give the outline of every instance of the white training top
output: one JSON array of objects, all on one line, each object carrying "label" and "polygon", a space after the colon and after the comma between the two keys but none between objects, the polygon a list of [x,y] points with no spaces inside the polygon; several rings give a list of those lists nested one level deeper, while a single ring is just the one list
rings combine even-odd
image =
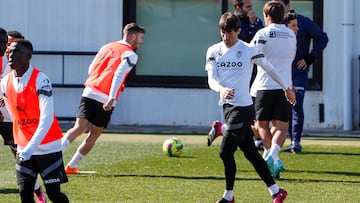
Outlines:
[{"label": "white training top", "polygon": [[233,99],[225,99],[221,94],[220,97],[219,104],[220,106],[226,103],[238,106],[248,106],[252,104],[252,100],[248,90],[253,68],[253,63],[260,65],[285,89],[288,87],[285,82],[271,64],[265,59],[263,54],[261,54],[256,46],[248,44],[240,40],[236,44],[229,48],[222,42],[215,44],[208,48],[206,56],[206,64],[205,69],[208,73],[208,83],[210,88],[218,93],[221,87],[235,88],[235,94]]},{"label": "white training top", "polygon": [[[39,100],[40,118],[38,126],[34,134],[29,142],[26,146],[22,146],[18,145],[18,151],[22,151],[26,154],[31,155],[41,155],[61,151],[61,139],[48,143],[39,145],[49,130],[53,121],[54,117],[54,107],[51,81],[49,79],[43,72],[40,72],[36,79],[36,88],[37,92],[45,92],[42,94],[38,94]],[[1,80],[1,91],[6,93],[7,82],[10,74],[13,74],[13,82],[14,88],[16,92],[21,92],[27,85],[34,67],[30,65],[27,71],[20,77],[16,77],[13,71]]]},{"label": "white training top", "polygon": [[[86,86],[82,94],[83,97],[85,97],[96,100],[97,101],[104,104],[105,103],[110,99],[108,98],[115,99],[116,95],[119,88],[125,76],[133,67],[137,62],[138,58],[137,54],[132,50],[130,51],[126,51],[122,54],[121,58],[122,60],[115,72],[113,77],[109,95],[107,95],[93,88]],[[99,55],[96,55],[89,67],[88,72],[89,75],[92,70],[93,66],[93,64],[98,56]],[[119,43],[120,43],[131,45],[126,42],[120,39]],[[105,45],[104,45],[99,51],[100,53],[103,48]],[[114,101],[113,106],[117,105]],[[127,57],[130,60],[126,60]]]},{"label": "white training top", "polygon": [[[5,107],[1,108],[0,106],[0,110],[4,118],[3,122],[13,122],[12,119],[12,117],[10,113],[6,107],[7,105],[5,100]],[[10,66],[6,65],[5,64],[5,69],[4,67],[3,71],[0,76],[0,82],[1,80],[1,79],[11,72],[11,70]],[[3,98],[3,94],[0,90],[0,98]]]},{"label": "white training top", "polygon": [[[259,49],[265,56],[265,57],[274,67],[281,75],[285,79],[286,83],[289,87],[292,87],[292,63],[296,53],[296,37],[293,31],[285,26],[284,24],[275,24],[273,23],[264,28],[259,30],[256,34],[250,44],[255,44]],[[263,68],[258,66],[257,69],[257,73],[256,77],[252,86],[252,93],[256,90],[264,90],[283,89],[277,82],[273,80]]]}]

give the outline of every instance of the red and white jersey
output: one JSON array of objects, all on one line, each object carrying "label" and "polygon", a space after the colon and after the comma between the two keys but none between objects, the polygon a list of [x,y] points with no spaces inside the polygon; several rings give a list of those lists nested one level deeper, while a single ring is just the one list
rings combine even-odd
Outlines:
[{"label": "red and white jersey", "polygon": [[[285,81],[288,86],[292,88],[292,63],[294,59],[296,52],[296,37],[293,31],[288,28],[283,24],[275,24],[273,23],[262,29],[258,31],[251,42],[251,43],[258,47],[260,51],[264,54],[266,58],[280,74]],[[270,77],[266,71],[259,65],[257,69],[257,74],[252,87],[252,93],[254,90],[262,90],[283,89],[274,79]]]}]

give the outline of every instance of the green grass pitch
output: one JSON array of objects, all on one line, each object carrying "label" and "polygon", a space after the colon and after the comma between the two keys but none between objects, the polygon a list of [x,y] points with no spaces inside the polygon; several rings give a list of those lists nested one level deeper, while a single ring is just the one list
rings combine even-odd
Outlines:
[{"label": "green grass pitch", "polygon": [[[218,155],[220,139],[216,140],[212,147],[206,147],[206,136],[174,135],[148,135],[126,134],[103,134],[98,141],[93,149],[79,164],[79,169],[83,171],[97,171],[93,174],[69,175],[69,182],[62,185],[62,191],[68,195],[70,202],[79,203],[119,203],[128,202],[201,203],[209,203],[214,202],[221,197],[224,191],[225,183],[222,163]],[[281,179],[276,182],[289,192],[286,202],[321,203],[344,202],[351,203],[360,202],[360,139],[323,139],[303,138],[303,154],[280,153],[280,157],[287,170],[281,174]],[[265,186],[241,152],[236,151],[237,173],[234,191],[236,203],[264,203],[271,202],[270,194]],[[15,203],[19,202],[18,188],[16,184],[14,160],[8,147],[0,146],[0,202]],[[162,144],[165,139],[173,136],[178,137],[184,144],[183,154],[179,157],[166,157],[162,151]],[[64,153],[64,163],[68,162],[83,138],[76,139]]]}]

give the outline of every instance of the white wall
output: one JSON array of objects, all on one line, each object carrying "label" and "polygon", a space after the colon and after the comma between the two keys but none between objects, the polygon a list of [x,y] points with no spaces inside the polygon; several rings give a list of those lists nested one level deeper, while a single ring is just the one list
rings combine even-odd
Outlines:
[{"label": "white wall", "polygon": [[[29,39],[33,42],[36,50],[77,51],[97,51],[100,46],[106,42],[116,40],[121,37],[122,17],[122,0],[116,0],[101,1],[97,0],[64,0],[60,1],[54,0],[13,0],[0,2],[0,26],[8,30],[19,30]],[[136,88],[126,88],[114,112],[111,122],[112,124],[163,125],[190,125],[207,126],[215,119],[221,119],[221,110],[217,105],[218,95],[207,89]],[[324,28],[330,39],[328,45],[323,54],[323,91],[307,91],[304,104],[305,108],[305,129],[324,128],[330,128],[343,129],[343,93],[344,89],[343,78],[344,73],[343,60],[343,4],[335,0],[324,0]],[[360,42],[358,38],[360,31],[360,16],[355,12],[360,10],[360,1],[353,0],[354,6],[354,25],[352,59],[352,92],[353,126],[358,130],[359,116],[359,68]],[[54,88],[55,102],[55,108],[57,115],[62,117],[75,116],[80,99],[82,88],[72,89]],[[87,66],[92,57],[77,59],[69,58],[65,73],[67,82],[83,81],[86,76]],[[47,72],[54,82],[61,81],[57,59],[40,59],[35,55],[32,63]],[[319,123],[319,103],[324,103],[325,111],[325,122]]]}]

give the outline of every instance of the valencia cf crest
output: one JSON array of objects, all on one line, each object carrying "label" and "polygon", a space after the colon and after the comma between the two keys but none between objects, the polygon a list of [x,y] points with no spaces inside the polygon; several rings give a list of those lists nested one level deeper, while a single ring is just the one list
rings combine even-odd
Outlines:
[{"label": "valencia cf crest", "polygon": [[241,58],[242,54],[242,52],[241,51],[237,51],[236,53],[236,57],[239,58]]}]

